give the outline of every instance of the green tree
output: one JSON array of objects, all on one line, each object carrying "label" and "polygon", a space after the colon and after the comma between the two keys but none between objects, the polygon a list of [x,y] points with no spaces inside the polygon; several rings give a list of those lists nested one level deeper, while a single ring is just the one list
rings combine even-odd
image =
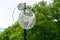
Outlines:
[{"label": "green tree", "polygon": [[[36,4],[32,7],[33,6],[27,6],[28,8],[32,8],[32,11],[35,12],[36,18],[36,23],[34,27],[32,29],[28,30],[27,31],[27,40],[60,40],[60,25],[59,27],[60,23],[60,16],[59,18],[60,14],[60,10],[59,12],[60,8],[59,10],[60,6],[58,5],[60,5],[60,1],[58,0],[53,0],[53,3],[49,5],[46,5],[48,4],[44,1],[42,1]],[[23,40],[23,30],[20,26],[18,22],[15,23],[15,24],[11,26],[6,29],[5,30],[2,34],[1,32],[0,39],[1,40]],[[56,20],[57,20],[57,21],[56,22]]]}]

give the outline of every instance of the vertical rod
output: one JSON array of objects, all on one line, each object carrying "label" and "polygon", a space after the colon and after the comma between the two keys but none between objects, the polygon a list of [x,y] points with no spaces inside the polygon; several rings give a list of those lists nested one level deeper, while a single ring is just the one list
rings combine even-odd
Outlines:
[{"label": "vertical rod", "polygon": [[26,29],[24,29],[24,40],[26,40]]},{"label": "vertical rod", "polygon": [[[24,29],[24,40],[26,40],[26,29]],[[24,3],[24,7],[25,5],[24,10],[24,14],[27,14],[25,13],[26,7],[26,3]]]}]

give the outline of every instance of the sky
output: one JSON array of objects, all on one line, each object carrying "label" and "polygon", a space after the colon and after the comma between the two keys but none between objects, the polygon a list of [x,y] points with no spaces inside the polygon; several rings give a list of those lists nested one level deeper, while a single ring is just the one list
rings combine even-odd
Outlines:
[{"label": "sky", "polygon": [[[0,0],[0,28],[8,28],[6,27],[10,26],[14,24],[14,22],[12,18],[12,14],[15,7],[20,3],[24,3],[24,2],[28,5],[34,5],[32,4],[37,3],[42,0]],[[18,13],[15,13],[16,17],[17,15],[16,14]],[[50,0],[45,0],[48,1]],[[16,19],[15,20],[19,17],[16,18],[15,16]]]}]

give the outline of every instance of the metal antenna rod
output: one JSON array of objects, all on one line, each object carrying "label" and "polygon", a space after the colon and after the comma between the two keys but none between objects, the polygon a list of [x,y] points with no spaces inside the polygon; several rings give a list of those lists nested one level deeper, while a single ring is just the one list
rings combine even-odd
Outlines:
[{"label": "metal antenna rod", "polygon": [[[26,29],[24,29],[24,40],[26,40]],[[25,8],[24,9],[24,14],[27,14],[25,13],[26,7],[26,3],[24,3]]]}]

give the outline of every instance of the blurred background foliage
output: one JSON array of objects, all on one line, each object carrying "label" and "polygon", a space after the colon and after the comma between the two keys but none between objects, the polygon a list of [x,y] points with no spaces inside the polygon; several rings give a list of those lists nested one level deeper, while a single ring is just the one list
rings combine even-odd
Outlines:
[{"label": "blurred background foliage", "polygon": [[[34,13],[35,13],[36,17],[36,23],[34,27],[32,29],[28,30],[27,31],[27,37],[26,35],[27,39],[28,40],[60,40],[60,0],[52,0],[53,2],[48,5],[47,6],[47,2],[46,1],[42,1],[33,5],[34,6],[29,6],[28,4],[28,8],[31,8]],[[20,26],[18,22],[15,23],[15,24],[5,29],[5,31],[0,34],[0,40],[23,40],[23,30]]]}]

